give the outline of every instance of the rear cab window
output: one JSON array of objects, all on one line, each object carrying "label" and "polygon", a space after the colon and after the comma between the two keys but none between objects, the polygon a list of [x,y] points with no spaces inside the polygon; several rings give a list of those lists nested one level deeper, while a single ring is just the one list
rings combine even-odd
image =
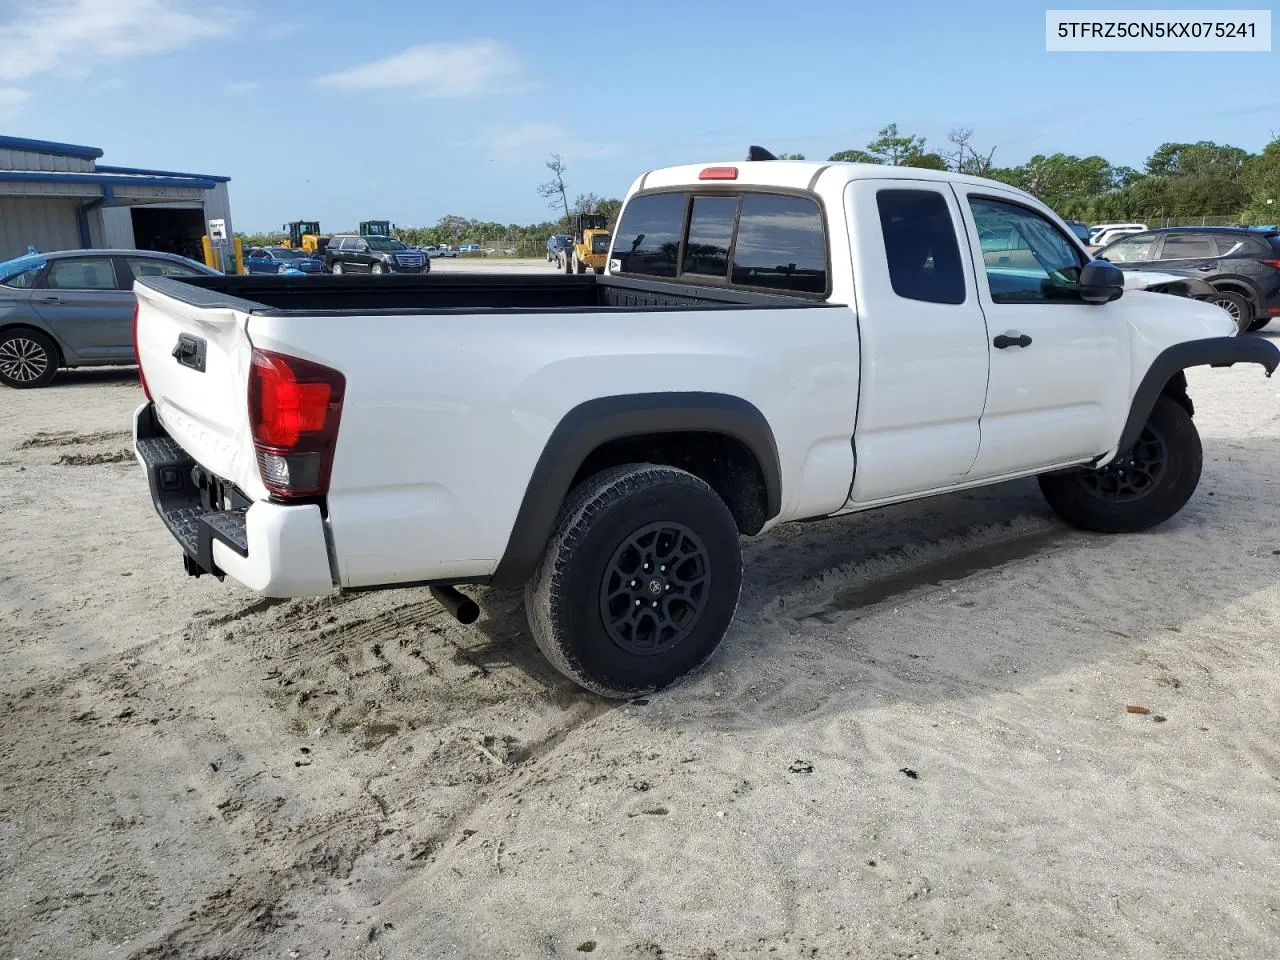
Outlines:
[{"label": "rear cab window", "polygon": [[[925,189],[882,189],[877,192],[877,204],[892,290],[900,297],[925,302],[958,305],[966,300],[966,286],[955,226],[946,200],[939,191]],[[981,237],[984,252],[993,246],[1003,249],[1010,244],[1008,232],[995,231]]]},{"label": "rear cab window", "polygon": [[766,292],[822,297],[829,292],[829,260],[825,223],[821,207],[812,196],[747,189],[709,192],[681,191],[644,194],[631,198],[615,231],[612,258],[619,263],[616,273],[728,286]]}]

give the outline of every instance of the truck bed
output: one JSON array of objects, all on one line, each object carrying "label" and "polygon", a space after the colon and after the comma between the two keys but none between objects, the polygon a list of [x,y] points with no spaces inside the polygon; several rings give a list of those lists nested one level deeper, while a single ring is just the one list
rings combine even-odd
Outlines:
[{"label": "truck bed", "polygon": [[753,308],[801,308],[820,304],[812,298],[751,292],[596,275],[473,273],[446,273],[402,276],[276,276],[230,275],[177,279],[158,277],[144,277],[137,282],[199,308],[229,308],[264,316],[299,314],[328,315],[350,313],[443,314],[491,311],[518,312],[715,310]]}]

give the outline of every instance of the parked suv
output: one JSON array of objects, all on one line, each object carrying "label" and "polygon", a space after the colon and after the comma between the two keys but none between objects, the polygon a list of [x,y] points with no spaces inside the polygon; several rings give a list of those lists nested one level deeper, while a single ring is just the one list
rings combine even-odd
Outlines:
[{"label": "parked suv", "polygon": [[1150,271],[1196,277],[1210,283],[1218,292],[1217,298],[1211,301],[1231,314],[1241,332],[1259,330],[1280,314],[1280,231],[1243,228],[1180,227],[1158,229],[1129,235],[1114,241],[1097,252],[1097,256],[1109,260],[1126,271]]},{"label": "parked suv", "polygon": [[573,245],[573,237],[567,234],[553,234],[546,242],[546,261],[554,263],[558,262],[560,254],[563,253],[567,256]]},{"label": "parked suv", "polygon": [[334,274],[353,273],[366,273],[376,275],[391,273],[404,273],[421,274],[430,272],[430,259],[422,251],[411,248],[397,240],[376,236],[336,235],[331,238],[324,252],[325,268]]}]

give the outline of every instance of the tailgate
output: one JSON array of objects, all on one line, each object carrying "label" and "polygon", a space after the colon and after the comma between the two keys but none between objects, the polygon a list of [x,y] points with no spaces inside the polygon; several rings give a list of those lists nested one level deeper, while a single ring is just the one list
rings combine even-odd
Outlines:
[{"label": "tailgate", "polygon": [[138,306],[136,338],[139,362],[158,417],[170,436],[210,473],[233,483],[253,499],[267,499],[259,474],[248,420],[247,388],[251,346],[246,333],[247,313],[212,299],[207,291],[167,278],[149,278],[135,283]]}]

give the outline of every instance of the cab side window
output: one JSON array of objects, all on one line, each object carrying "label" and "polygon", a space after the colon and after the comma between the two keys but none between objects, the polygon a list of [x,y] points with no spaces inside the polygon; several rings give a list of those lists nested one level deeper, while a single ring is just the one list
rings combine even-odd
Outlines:
[{"label": "cab side window", "polygon": [[891,284],[895,294],[905,299],[944,304],[962,304],[966,298],[965,280],[955,227],[945,198],[939,191],[922,189],[887,189],[877,192],[877,202]]},{"label": "cab side window", "polygon": [[997,303],[1056,302],[1079,302],[1077,291],[1082,261],[1078,248],[1048,219],[1032,209],[1000,200],[984,198],[970,198],[970,205],[981,243],[982,255],[991,299]]}]

